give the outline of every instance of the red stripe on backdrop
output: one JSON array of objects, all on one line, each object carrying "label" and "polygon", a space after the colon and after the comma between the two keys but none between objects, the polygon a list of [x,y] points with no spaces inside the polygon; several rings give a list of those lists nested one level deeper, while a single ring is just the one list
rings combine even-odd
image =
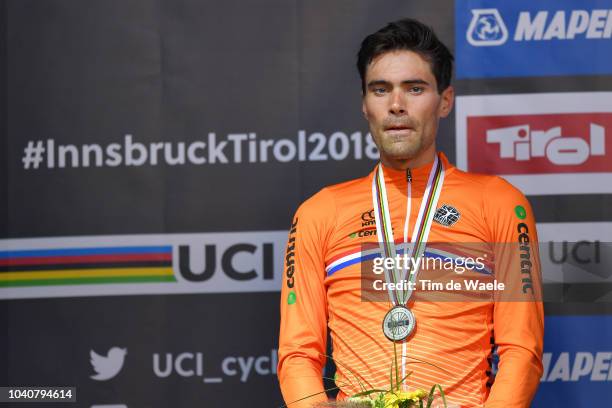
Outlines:
[{"label": "red stripe on backdrop", "polygon": [[172,253],[159,253],[157,254],[118,254],[96,255],[74,256],[39,257],[34,257],[7,259],[0,259],[0,266],[26,265],[61,264],[107,262],[130,261],[172,261]]}]

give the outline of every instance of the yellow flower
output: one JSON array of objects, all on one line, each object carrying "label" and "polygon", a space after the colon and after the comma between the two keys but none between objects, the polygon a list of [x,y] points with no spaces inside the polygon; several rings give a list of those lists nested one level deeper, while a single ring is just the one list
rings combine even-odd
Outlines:
[{"label": "yellow flower", "polygon": [[401,403],[409,401],[412,402],[417,402],[426,397],[427,393],[422,389],[418,389],[418,390],[410,392],[404,391],[399,391],[392,393],[388,393],[384,395],[385,408],[399,408]]}]

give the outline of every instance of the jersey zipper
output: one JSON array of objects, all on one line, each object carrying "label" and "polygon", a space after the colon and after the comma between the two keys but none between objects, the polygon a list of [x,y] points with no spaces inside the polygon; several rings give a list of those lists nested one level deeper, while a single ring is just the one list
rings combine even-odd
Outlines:
[{"label": "jersey zipper", "polygon": [[[407,211],[405,223],[404,241],[408,241],[408,233],[411,203],[410,204],[411,196],[411,188],[412,176],[410,168],[406,168],[407,193],[407,201],[408,199],[407,207]],[[407,345],[407,341],[402,342],[401,368],[402,374],[402,378],[405,378],[406,374],[406,363]],[[408,390],[405,382],[401,385],[404,390]]]}]

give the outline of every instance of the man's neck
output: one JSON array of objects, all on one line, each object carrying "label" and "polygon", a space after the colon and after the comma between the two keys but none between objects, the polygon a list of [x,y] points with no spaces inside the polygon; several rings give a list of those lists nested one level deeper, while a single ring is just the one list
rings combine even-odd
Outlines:
[{"label": "man's neck", "polygon": [[436,152],[435,146],[432,146],[425,151],[420,153],[417,157],[411,158],[398,158],[381,155],[381,160],[384,165],[391,168],[398,170],[403,170],[417,168],[424,166],[433,162],[435,158]]}]

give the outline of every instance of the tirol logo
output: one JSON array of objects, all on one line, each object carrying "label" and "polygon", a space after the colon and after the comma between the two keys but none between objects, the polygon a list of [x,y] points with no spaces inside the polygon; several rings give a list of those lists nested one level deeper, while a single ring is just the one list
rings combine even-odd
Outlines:
[{"label": "tirol logo", "polygon": [[554,93],[458,96],[456,103],[456,136],[457,167],[467,171],[501,176],[527,195],[612,193],[612,139],[612,92],[570,92],[566,93]]},{"label": "tirol logo", "polygon": [[544,115],[509,115],[474,117],[468,118],[468,151],[475,154],[468,154],[468,162],[469,170],[477,172],[511,174],[599,172],[612,170],[612,155],[609,151],[612,131],[612,113],[565,113]]},{"label": "tirol logo", "polygon": [[460,218],[460,214],[456,208],[446,204],[444,204],[436,210],[433,220],[438,223],[447,227],[450,227],[456,223]]},{"label": "tirol logo", "polygon": [[472,19],[466,34],[467,40],[472,46],[489,46],[504,44],[508,38],[508,31],[502,17],[497,9],[474,9],[472,12]]},{"label": "tirol logo", "polygon": [[561,136],[562,129],[559,125],[546,130],[531,130],[528,124],[496,129],[487,130],[486,135],[487,143],[499,143],[499,157],[504,158],[513,158],[518,161],[524,161],[529,160],[533,157],[546,157],[550,162],[560,165],[582,164],[591,156],[605,156],[605,128],[590,122],[589,140],[579,137],[565,137]]},{"label": "tirol logo", "polygon": [[114,378],[122,369],[127,352],[127,348],[112,347],[105,356],[97,354],[94,350],[90,350],[90,361],[93,370],[97,373],[89,377],[98,381],[105,381]]}]

